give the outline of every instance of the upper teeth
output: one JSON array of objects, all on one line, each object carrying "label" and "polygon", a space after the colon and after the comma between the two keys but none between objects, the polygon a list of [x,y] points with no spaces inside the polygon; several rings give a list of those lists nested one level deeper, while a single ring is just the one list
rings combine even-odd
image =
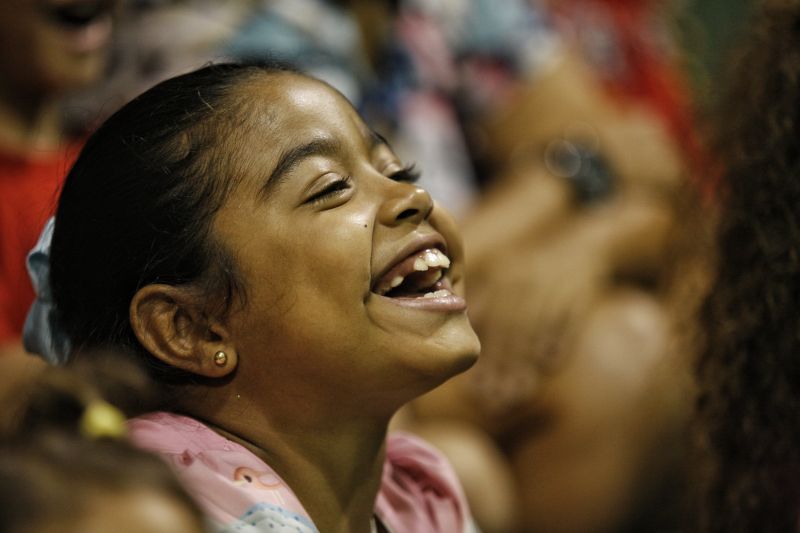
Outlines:
[{"label": "upper teeth", "polygon": [[[434,268],[438,269],[435,273],[432,278],[427,280],[426,283],[436,283],[443,277],[444,269],[449,268],[451,261],[444,253],[437,249],[431,248],[423,251],[414,259],[413,266],[413,270],[417,272],[424,272]],[[376,290],[380,294],[384,294],[390,290],[400,286],[405,280],[405,276],[401,275],[396,275],[387,282]]]},{"label": "upper teeth", "polygon": [[448,268],[450,265],[450,259],[438,249],[429,249],[424,251],[422,255],[415,259],[413,266],[415,271],[426,271],[430,268],[435,267],[439,267]]}]

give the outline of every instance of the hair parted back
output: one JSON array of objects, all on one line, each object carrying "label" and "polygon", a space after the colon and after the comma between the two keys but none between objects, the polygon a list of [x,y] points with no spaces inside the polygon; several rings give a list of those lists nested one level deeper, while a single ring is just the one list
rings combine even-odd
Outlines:
[{"label": "hair parted back", "polygon": [[130,300],[139,288],[155,282],[197,288],[199,300],[209,302],[216,312],[226,312],[236,299],[246,295],[230,254],[210,236],[213,216],[248,171],[249,158],[241,149],[243,136],[253,127],[250,102],[235,87],[253,79],[294,70],[283,64],[214,64],[165,81],[146,91],[112,115],[89,139],[65,180],[59,201],[51,250],[51,285],[59,319],[77,352],[110,345],[140,354],[154,372],[165,377],[172,374],[171,368],[147,355],[130,328],[129,313]]}]

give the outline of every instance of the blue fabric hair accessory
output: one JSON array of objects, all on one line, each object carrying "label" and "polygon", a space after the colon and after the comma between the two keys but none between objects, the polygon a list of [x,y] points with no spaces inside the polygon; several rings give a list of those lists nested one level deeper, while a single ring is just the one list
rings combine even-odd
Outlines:
[{"label": "blue fabric hair accessory", "polygon": [[58,320],[52,296],[49,280],[50,265],[49,256],[51,241],[54,228],[54,219],[52,216],[47,222],[35,246],[29,253],[27,257],[27,269],[36,294],[36,298],[29,311],[24,325],[23,336],[23,342],[26,350],[40,356],[51,364],[62,365],[67,362],[70,351],[70,343]]}]

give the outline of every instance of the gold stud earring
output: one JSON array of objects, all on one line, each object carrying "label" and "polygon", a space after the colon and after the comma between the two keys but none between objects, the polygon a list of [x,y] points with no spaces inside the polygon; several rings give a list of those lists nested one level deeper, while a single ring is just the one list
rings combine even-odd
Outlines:
[{"label": "gold stud earring", "polygon": [[221,367],[226,365],[227,363],[227,354],[223,351],[219,350],[221,351],[216,352],[214,356],[214,362],[216,365]]}]

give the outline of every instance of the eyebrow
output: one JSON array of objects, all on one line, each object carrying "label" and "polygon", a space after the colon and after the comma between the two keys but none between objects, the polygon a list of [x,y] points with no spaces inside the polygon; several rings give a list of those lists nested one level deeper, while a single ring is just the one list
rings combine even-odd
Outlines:
[{"label": "eyebrow", "polygon": [[[305,159],[315,156],[332,156],[342,151],[342,143],[337,139],[329,137],[321,137],[287,150],[282,153],[275,167],[261,188],[260,195],[264,198],[268,198],[275,189],[285,182],[291,170],[295,168]],[[369,139],[369,147],[370,151],[381,145],[385,146],[391,150],[391,146],[384,136],[374,130],[370,130]]]},{"label": "eyebrow", "polygon": [[371,151],[380,145],[384,145],[391,150],[391,147],[388,141],[384,136],[377,132],[371,129],[370,134],[370,147]]},{"label": "eyebrow", "polygon": [[310,141],[301,145],[293,147],[283,152],[279,158],[278,162],[261,188],[260,193],[265,198],[269,196],[281,183],[285,182],[290,171],[298,166],[303,160],[313,156],[331,156],[341,152],[342,145],[339,140],[329,137],[322,137]]}]

